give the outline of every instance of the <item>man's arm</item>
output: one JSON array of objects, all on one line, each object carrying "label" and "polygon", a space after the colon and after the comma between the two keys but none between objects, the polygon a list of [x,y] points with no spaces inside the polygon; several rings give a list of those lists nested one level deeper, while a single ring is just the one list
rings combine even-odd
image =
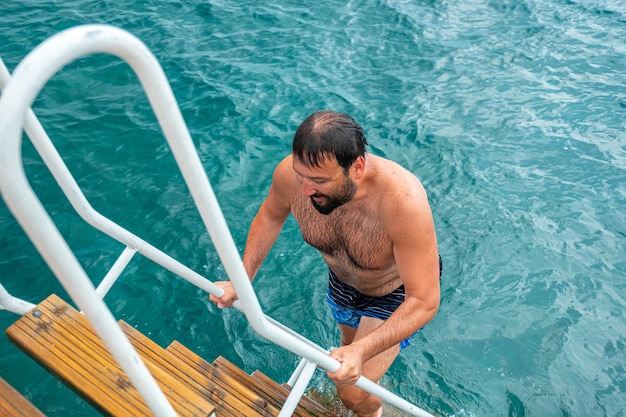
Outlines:
[{"label": "man's arm", "polygon": [[[291,164],[287,157],[275,169],[271,186],[267,197],[261,205],[250,226],[243,256],[243,263],[251,282],[258,272],[263,262],[277,239],[290,212],[289,190],[290,178],[293,177]],[[219,299],[213,296],[209,298],[221,308],[230,306],[238,298],[230,281],[216,282],[225,292]]]},{"label": "man's arm", "polygon": [[250,226],[243,256],[243,263],[248,274],[251,280],[254,279],[267,255],[273,246],[291,210],[288,185],[293,174],[291,163],[287,161],[288,157],[280,163],[274,172],[272,184],[269,191],[268,196],[261,206]]},{"label": "man's arm", "polygon": [[389,318],[367,336],[355,341],[351,344],[335,350],[330,355],[342,363],[341,367],[336,373],[329,373],[329,377],[339,384],[354,384],[360,375],[362,364],[378,354],[398,344],[430,321],[438,311],[440,295],[438,252],[432,214],[425,194],[420,186],[419,194],[424,194],[416,200],[415,195],[403,195],[396,198],[391,209],[385,214],[387,230],[393,244],[393,252],[397,268],[405,287],[405,300]]}]

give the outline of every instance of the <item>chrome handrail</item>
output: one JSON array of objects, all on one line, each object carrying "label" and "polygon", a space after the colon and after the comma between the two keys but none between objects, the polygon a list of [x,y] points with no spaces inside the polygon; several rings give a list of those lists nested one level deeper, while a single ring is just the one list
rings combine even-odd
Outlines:
[{"label": "chrome handrail", "polygon": [[[340,364],[329,356],[327,351],[265,315],[261,308],[232,237],[166,77],[156,59],[143,43],[126,31],[107,25],[84,25],[63,31],[46,40],[25,57],[15,70],[0,99],[0,189],[5,202],[28,236],[75,303],[84,312],[96,331],[152,410],[158,417],[175,415],[174,411],[101,298],[136,251],[213,295],[222,296],[223,290],[211,282],[100,214],[91,207],[32,111],[30,106],[47,81],[64,66],[81,57],[96,53],[107,53],[117,56],[128,63],[139,78],[223,265],[239,297],[235,306],[243,312],[252,328],[260,335],[310,362],[331,371],[339,370]],[[24,171],[20,154],[22,125],[73,207],[86,222],[127,246],[104,280],[100,289],[96,289],[31,188]],[[402,410],[419,417],[433,416],[362,376],[356,385]],[[313,372],[307,367],[308,380]]]}]

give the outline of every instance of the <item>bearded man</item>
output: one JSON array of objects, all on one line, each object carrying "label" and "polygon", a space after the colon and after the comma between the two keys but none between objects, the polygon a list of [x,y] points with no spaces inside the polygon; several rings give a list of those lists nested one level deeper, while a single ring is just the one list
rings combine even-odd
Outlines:
[{"label": "bearded man", "polygon": [[[326,372],[335,383],[342,402],[359,417],[380,417],[382,413],[382,400],[354,386],[361,374],[376,383],[389,368],[401,350],[410,344],[410,338],[435,316],[439,306],[441,265],[432,214],[424,187],[414,175],[393,161],[366,153],[367,140],[360,125],[348,115],[331,111],[318,111],[309,116],[298,128],[293,139],[292,153],[281,161],[275,169],[270,190],[250,226],[243,257],[243,263],[250,279],[254,278],[278,236],[288,216],[292,214],[299,225],[304,240],[318,250],[329,268],[329,283],[327,301],[340,330],[341,346],[329,354],[342,365],[336,372]],[[220,308],[231,306],[237,296],[229,281],[216,283],[226,291],[220,298],[210,297]]]}]

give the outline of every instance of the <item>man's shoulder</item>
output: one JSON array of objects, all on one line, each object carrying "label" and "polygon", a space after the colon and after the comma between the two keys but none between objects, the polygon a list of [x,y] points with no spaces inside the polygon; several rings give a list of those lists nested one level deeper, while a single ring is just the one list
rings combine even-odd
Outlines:
[{"label": "man's shoulder", "polygon": [[281,160],[274,169],[273,178],[273,183],[280,182],[282,183],[287,182],[292,182],[295,176],[292,166],[292,156],[288,155]]},{"label": "man's shoulder", "polygon": [[378,184],[383,188],[395,192],[408,192],[413,191],[419,194],[423,193],[423,187],[417,176],[400,164],[392,160],[381,157],[375,157],[375,162],[377,166],[378,176]]},{"label": "man's shoulder", "polygon": [[391,160],[380,157],[377,158],[378,173],[376,183],[377,195],[381,196],[379,203],[379,209],[382,210],[382,215],[391,219],[396,219],[400,218],[404,215],[416,215],[429,210],[428,198],[425,190],[419,179],[411,172],[399,164]]},{"label": "man's shoulder", "polygon": [[297,179],[292,167],[292,159],[291,155],[288,155],[279,162],[274,171],[272,179],[272,187],[279,192],[282,197],[290,201],[297,186]]}]

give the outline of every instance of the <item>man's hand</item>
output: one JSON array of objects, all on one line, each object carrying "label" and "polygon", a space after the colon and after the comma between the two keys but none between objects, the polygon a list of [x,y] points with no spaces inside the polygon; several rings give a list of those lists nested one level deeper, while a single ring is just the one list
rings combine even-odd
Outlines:
[{"label": "man's hand", "polygon": [[361,350],[354,344],[335,349],[330,353],[330,357],[338,361],[341,365],[339,369],[335,372],[326,371],[328,376],[336,385],[351,385],[355,384],[361,375],[363,358]]},{"label": "man's hand", "polygon": [[230,281],[223,281],[219,282],[215,282],[216,285],[224,290],[224,294],[218,298],[211,294],[209,296],[210,301],[216,304],[218,308],[223,309],[221,308],[231,307],[234,301],[238,299],[234,289]]}]

